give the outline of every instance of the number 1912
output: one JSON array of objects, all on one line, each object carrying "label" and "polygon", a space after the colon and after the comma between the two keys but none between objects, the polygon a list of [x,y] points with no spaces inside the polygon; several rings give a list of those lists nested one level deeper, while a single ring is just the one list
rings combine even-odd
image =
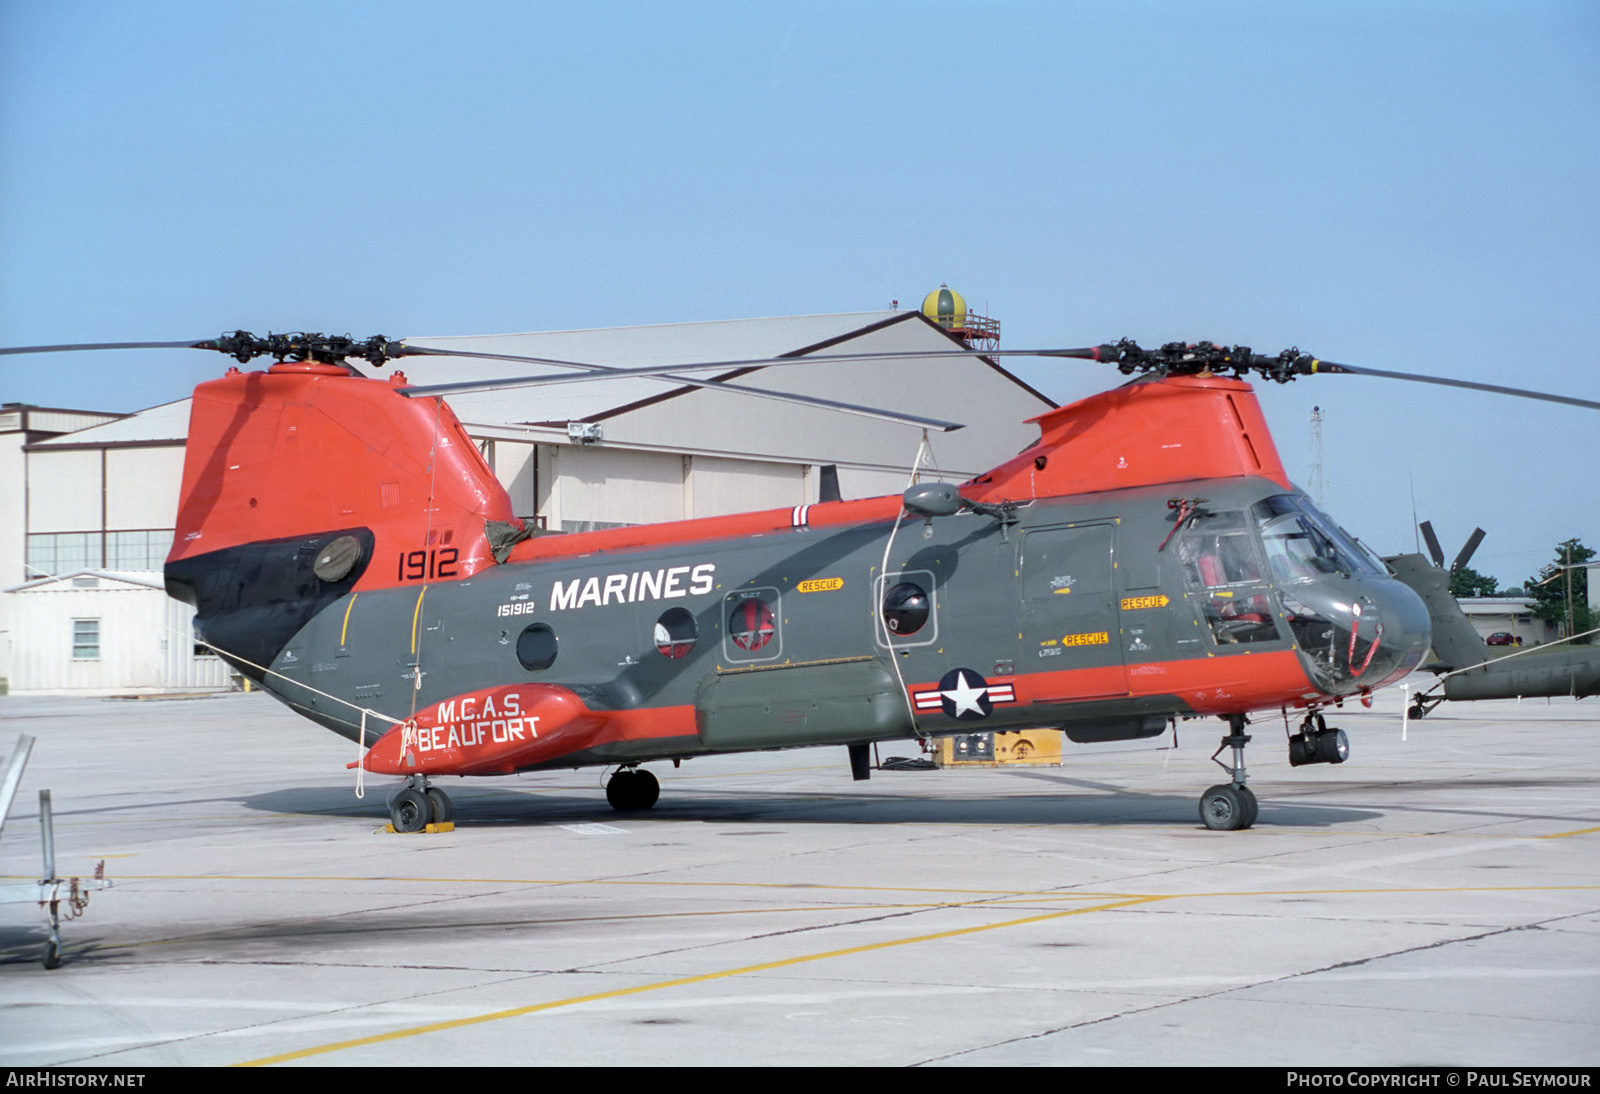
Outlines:
[{"label": "number 1912", "polygon": [[397,580],[408,581],[427,580],[457,576],[459,553],[458,548],[447,547],[400,553],[397,558]]}]

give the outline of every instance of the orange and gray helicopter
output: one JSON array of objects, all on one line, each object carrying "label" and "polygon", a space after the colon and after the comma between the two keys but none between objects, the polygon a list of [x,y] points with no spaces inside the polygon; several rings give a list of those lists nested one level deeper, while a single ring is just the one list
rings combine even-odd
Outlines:
[{"label": "orange and gray helicopter", "polygon": [[[1292,763],[1342,763],[1350,746],[1323,712],[1409,674],[1430,647],[1429,616],[1422,599],[1290,483],[1246,374],[1281,382],[1312,373],[1355,373],[1483,389],[1600,409],[1587,400],[1327,363],[1293,349],[1273,356],[1200,342],[1146,350],[1129,341],[1080,349],[991,352],[1110,362],[1133,381],[1038,416],[1039,441],[965,484],[917,483],[900,495],[850,501],[829,495],[796,508],[562,535],[533,534],[443,398],[482,384],[409,386],[401,374],[371,379],[356,368],[417,354],[562,362],[306,334],[255,337],[243,331],[199,342],[30,347],[2,352],[191,346],[276,361],[263,372],[235,369],[195,390],[167,590],[192,606],[201,639],[299,714],[365,746],[363,769],[405,779],[388,806],[395,829],[413,831],[451,816],[453,805],[435,779],[590,765],[615,766],[606,797],[622,811],[653,806],[660,786],[643,764],[724,752],[845,744],[855,778],[867,778],[872,742],[1028,727],[1058,727],[1077,743],[1157,737],[1177,718],[1219,717],[1228,729],[1213,757],[1228,777],[1200,796],[1200,818],[1210,829],[1248,828],[1258,815],[1243,763],[1250,714],[1283,711]],[[702,366],[625,370],[589,366],[607,376],[649,375],[755,393],[760,389],[688,376]],[[853,354],[816,359],[903,357],[929,354]],[[773,362],[715,362],[741,372]]]}]

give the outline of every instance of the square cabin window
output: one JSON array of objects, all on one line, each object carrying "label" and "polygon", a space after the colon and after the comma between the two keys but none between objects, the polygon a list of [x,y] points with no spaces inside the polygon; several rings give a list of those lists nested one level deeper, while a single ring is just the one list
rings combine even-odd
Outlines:
[{"label": "square cabin window", "polygon": [[73,659],[98,659],[100,655],[100,646],[99,619],[73,619]]}]

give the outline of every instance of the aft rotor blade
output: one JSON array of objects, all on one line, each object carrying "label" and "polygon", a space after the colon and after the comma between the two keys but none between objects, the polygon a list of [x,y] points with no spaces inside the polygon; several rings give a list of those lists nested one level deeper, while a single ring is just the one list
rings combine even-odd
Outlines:
[{"label": "aft rotor blade", "polygon": [[1596,410],[1600,410],[1600,402],[1569,396],[1546,393],[1530,390],[1457,379],[1360,367],[1315,360],[1310,371],[1316,373],[1343,373],[1419,382],[1552,402]]},{"label": "aft rotor blade", "polygon": [[1485,531],[1480,528],[1476,528],[1450,567],[1450,572],[1455,573],[1461,570],[1468,562],[1486,535]]},{"label": "aft rotor blade", "polygon": [[1423,521],[1419,526],[1422,535],[1434,564],[1442,569],[1445,564],[1444,554],[1430,521]]},{"label": "aft rotor blade", "polygon": [[[582,362],[477,351],[453,350],[406,345],[401,356],[419,355],[490,359],[542,364],[583,370],[580,375],[520,377],[426,385],[399,389],[400,393],[409,397],[426,397],[574,382],[593,378],[612,379],[631,377],[649,377],[689,386],[726,391],[793,404],[808,405],[872,418],[947,432],[962,428],[964,424],[834,400],[682,375],[680,369],[731,368],[731,362],[698,363],[687,366],[664,366],[660,368],[624,369]],[[808,357],[753,359],[747,365],[772,365],[807,362]]]},{"label": "aft rotor blade", "polygon": [[16,347],[0,347],[0,355],[107,350],[194,348],[213,348],[215,343],[204,340],[187,340],[189,341],[95,343]]}]

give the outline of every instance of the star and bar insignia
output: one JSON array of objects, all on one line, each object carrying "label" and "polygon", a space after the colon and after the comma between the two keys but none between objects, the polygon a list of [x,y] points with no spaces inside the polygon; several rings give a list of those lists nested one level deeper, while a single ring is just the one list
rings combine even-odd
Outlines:
[{"label": "star and bar insignia", "polygon": [[939,709],[948,716],[960,720],[976,720],[988,717],[995,706],[1016,703],[1014,686],[1010,683],[990,684],[978,673],[971,669],[957,668],[946,673],[936,686],[911,689],[914,705],[918,713],[931,713]]}]

